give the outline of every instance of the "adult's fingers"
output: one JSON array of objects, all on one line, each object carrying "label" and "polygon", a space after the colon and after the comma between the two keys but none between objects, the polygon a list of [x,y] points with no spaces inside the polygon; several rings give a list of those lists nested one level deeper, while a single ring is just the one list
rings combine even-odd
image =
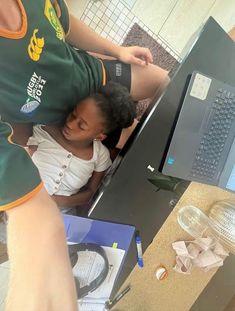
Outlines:
[{"label": "adult's fingers", "polygon": [[148,63],[153,63],[153,58],[152,54],[148,48],[143,48],[142,51],[142,58],[143,56]]},{"label": "adult's fingers", "polygon": [[138,57],[132,56],[130,59],[130,63],[133,64],[135,64],[141,66],[145,66],[146,64],[146,60],[144,60]]}]

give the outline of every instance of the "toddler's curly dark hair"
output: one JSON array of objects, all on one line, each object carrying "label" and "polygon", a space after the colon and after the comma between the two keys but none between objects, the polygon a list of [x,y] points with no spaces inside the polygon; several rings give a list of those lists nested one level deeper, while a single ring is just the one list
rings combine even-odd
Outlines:
[{"label": "toddler's curly dark hair", "polygon": [[105,120],[106,133],[113,131],[118,128],[126,128],[132,125],[133,121],[136,116],[136,105],[129,92],[127,88],[118,83],[109,81],[105,86],[103,86],[100,88],[98,93],[91,95],[91,96],[96,102]]}]

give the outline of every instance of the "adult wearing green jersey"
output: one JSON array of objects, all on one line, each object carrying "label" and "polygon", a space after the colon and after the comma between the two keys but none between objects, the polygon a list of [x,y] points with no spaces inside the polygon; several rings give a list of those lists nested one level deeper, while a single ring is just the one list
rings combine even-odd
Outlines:
[{"label": "adult wearing green jersey", "polygon": [[[8,248],[11,265],[11,270],[7,305],[6,310],[21,310],[32,311],[36,310],[51,311],[77,310],[75,289],[67,251],[63,224],[56,206],[44,189],[37,170],[28,155],[22,147],[12,142],[12,129],[10,124],[19,123],[29,124],[36,123],[50,124],[61,122],[69,110],[82,98],[95,91],[109,79],[113,77],[112,66],[87,54],[83,50],[115,57],[120,61],[115,66],[117,79],[125,72],[123,79],[129,83],[130,92],[135,99],[139,99],[153,96],[156,90],[160,89],[167,76],[165,71],[151,64],[152,56],[148,49],[137,47],[120,47],[100,37],[70,14],[63,0],[52,1],[48,0],[29,1],[25,0],[9,0],[1,2],[0,11],[0,113],[1,117],[0,126],[0,209],[6,211],[9,219],[8,226]],[[122,63],[131,64],[130,68]],[[80,48],[79,52],[73,48]]]}]

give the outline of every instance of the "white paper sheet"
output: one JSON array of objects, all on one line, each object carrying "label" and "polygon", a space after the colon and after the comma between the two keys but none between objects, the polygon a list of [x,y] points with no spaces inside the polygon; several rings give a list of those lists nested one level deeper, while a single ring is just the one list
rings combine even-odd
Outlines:
[{"label": "white paper sheet", "polygon": [[[85,297],[79,301],[80,311],[100,311],[105,309],[105,303],[109,298],[113,288],[114,284],[116,278],[122,262],[125,252],[124,250],[112,248],[113,247],[103,247],[106,253],[109,263],[109,272],[106,278],[102,284],[94,291],[90,293]],[[99,275],[103,268],[104,262],[101,256],[94,252],[85,251],[83,252],[79,252],[78,260],[76,264],[73,269],[74,275],[79,278],[80,284],[81,287],[87,284],[93,280]]]},{"label": "white paper sheet", "polygon": [[78,302],[79,311],[104,311],[105,309],[105,302],[101,303],[93,302],[94,303],[89,303],[81,301]]},{"label": "white paper sheet", "polygon": [[198,238],[192,241],[177,241],[171,244],[176,253],[176,264],[173,269],[177,272],[185,274],[190,274],[192,270],[193,266],[200,268],[206,272],[212,268],[222,266],[224,260],[229,254],[218,241],[215,240],[210,237],[206,237],[202,238]]}]

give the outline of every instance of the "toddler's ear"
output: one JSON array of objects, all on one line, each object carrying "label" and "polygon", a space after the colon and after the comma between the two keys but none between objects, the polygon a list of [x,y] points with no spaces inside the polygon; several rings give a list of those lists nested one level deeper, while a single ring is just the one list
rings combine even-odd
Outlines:
[{"label": "toddler's ear", "polygon": [[96,136],[95,140],[103,141],[107,136],[106,134],[100,133],[100,134]]}]

